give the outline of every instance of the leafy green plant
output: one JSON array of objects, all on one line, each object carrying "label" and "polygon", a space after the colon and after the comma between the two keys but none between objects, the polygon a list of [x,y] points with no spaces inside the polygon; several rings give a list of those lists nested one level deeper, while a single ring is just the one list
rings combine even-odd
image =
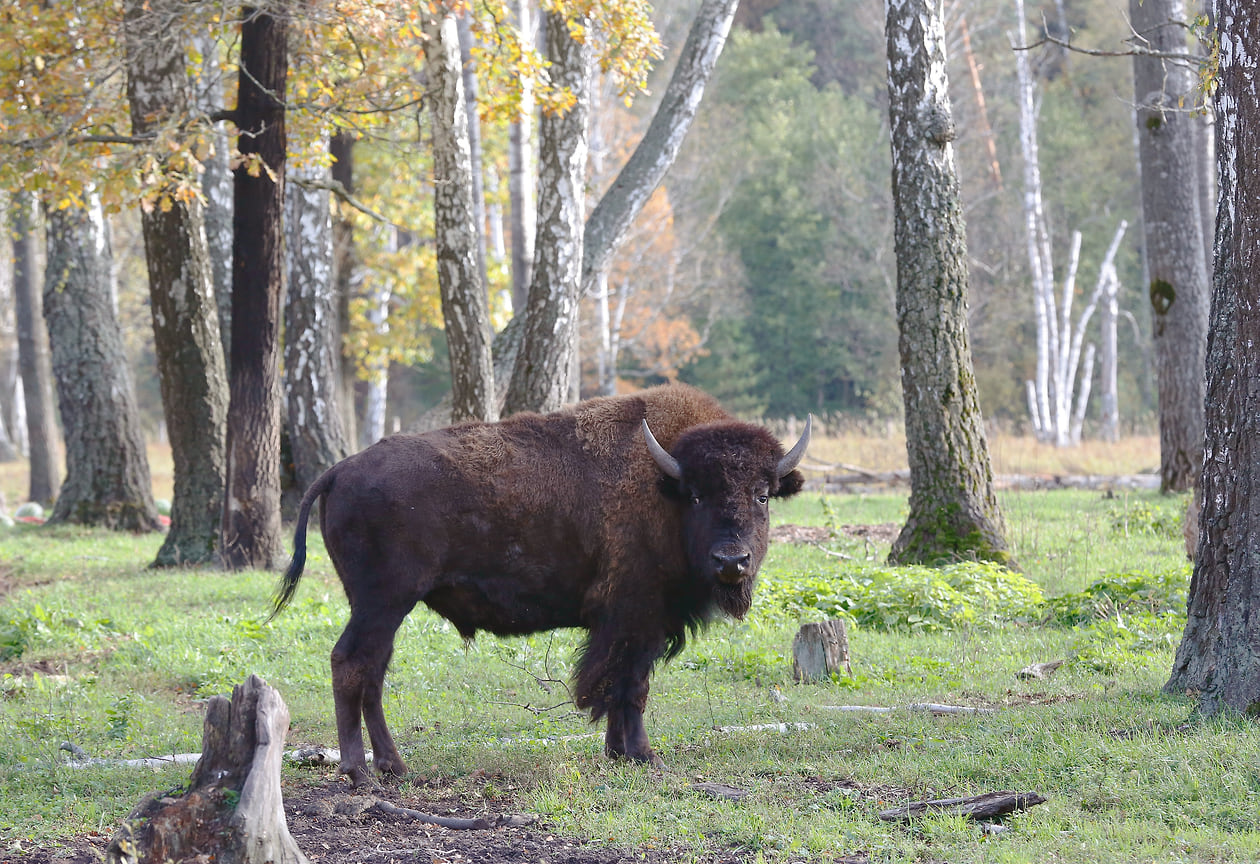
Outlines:
[{"label": "leafy green plant", "polygon": [[1138,570],[1108,576],[1096,581],[1081,591],[1059,595],[1046,601],[1046,622],[1067,627],[1124,614],[1140,614],[1157,615],[1171,613],[1184,613],[1187,604],[1190,570],[1189,565],[1156,573]]},{"label": "leafy green plant", "polygon": [[1144,500],[1133,501],[1127,500],[1113,507],[1110,513],[1110,525],[1112,532],[1122,536],[1139,535],[1143,534],[1163,538],[1176,539],[1181,537],[1185,507],[1184,499],[1178,499],[1179,503],[1172,505],[1153,504]]}]

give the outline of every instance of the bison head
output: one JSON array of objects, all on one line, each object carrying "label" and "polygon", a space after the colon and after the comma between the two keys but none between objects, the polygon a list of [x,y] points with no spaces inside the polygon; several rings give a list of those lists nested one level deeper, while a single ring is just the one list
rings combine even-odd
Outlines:
[{"label": "bison head", "polygon": [[658,443],[644,419],[643,430],[648,449],[663,474],[662,487],[668,496],[681,502],[684,544],[691,574],[711,588],[714,601],[728,615],[741,619],[749,609],[755,577],[767,549],[769,530],[769,498],[794,496],[802,487],[803,477],[796,469],[808,446],[811,424],[809,419],[800,439],[786,455],[775,437],[760,427],[732,420],[693,427],[681,435],[669,453]]}]

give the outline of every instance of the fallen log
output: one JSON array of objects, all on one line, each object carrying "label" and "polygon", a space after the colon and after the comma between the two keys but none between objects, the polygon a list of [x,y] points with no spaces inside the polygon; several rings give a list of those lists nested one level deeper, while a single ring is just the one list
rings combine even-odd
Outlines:
[{"label": "fallen log", "polygon": [[968,798],[937,799],[915,802],[899,807],[883,811],[878,815],[884,821],[909,821],[933,812],[964,816],[977,821],[994,818],[1044,803],[1047,799],[1035,792],[1021,792],[999,791]]},{"label": "fallen log", "polygon": [[484,817],[468,818],[445,817],[427,813],[410,808],[402,807],[377,798],[369,808],[393,816],[406,818],[451,829],[466,830],[486,830],[501,827],[522,827],[534,824],[537,820],[537,816],[508,814]]},{"label": "fallen log", "polygon": [[225,864],[308,864],[287,828],[280,788],[280,767],[289,713],[279,693],[254,674],[242,685],[235,687],[230,701],[221,695],[209,699],[203,729],[203,750],[190,779],[187,791],[180,795],[156,793],[141,801],[114,835],[106,851],[106,864],[176,861],[199,856]]},{"label": "fallen log", "polygon": [[847,712],[887,713],[899,710],[919,711],[931,713],[937,715],[961,715],[994,713],[995,709],[969,706],[956,706],[933,703],[913,703],[900,707],[891,707],[852,705],[824,705],[819,707],[824,710]]}]

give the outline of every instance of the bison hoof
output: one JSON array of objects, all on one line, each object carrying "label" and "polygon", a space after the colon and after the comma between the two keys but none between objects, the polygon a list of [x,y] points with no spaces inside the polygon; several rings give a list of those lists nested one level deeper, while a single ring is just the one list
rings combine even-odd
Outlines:
[{"label": "bison hoof", "polygon": [[655,769],[665,769],[665,764],[662,758],[653,750],[649,749],[644,753],[632,755],[629,758],[636,762],[647,765]]},{"label": "bison hoof", "polygon": [[382,775],[388,775],[399,777],[406,775],[408,771],[407,767],[400,757],[395,756],[391,758],[383,758],[375,762],[377,768]]},{"label": "bison hoof", "polygon": [[352,766],[343,763],[339,768],[340,772],[350,780],[352,787],[357,788],[370,787],[376,784],[374,779],[364,764],[360,763]]}]

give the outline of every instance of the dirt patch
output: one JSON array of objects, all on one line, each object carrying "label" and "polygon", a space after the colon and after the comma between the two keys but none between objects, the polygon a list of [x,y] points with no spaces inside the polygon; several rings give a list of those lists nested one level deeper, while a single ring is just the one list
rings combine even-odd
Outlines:
[{"label": "dirt patch", "polygon": [[[809,526],[789,524],[771,527],[771,540],[775,542],[802,543],[822,543],[834,539],[831,528],[824,526]],[[847,524],[839,526],[839,532],[847,537],[867,540],[873,543],[892,543],[899,534],[901,526],[896,523],[881,523],[872,525]]]},{"label": "dirt patch", "polygon": [[[711,864],[744,864],[755,859],[755,853],[739,850],[702,854],[693,858],[691,850],[681,846],[620,848],[554,833],[543,819],[522,827],[502,827],[484,830],[448,829],[380,811],[373,806],[377,797],[396,806],[444,817],[492,820],[496,817],[524,813],[512,797],[471,801],[447,788],[381,787],[365,795],[355,794],[344,781],[327,776],[285,787],[285,810],[290,833],[312,864],[481,864],[615,864],[633,862],[665,864],[685,859]],[[108,834],[94,833],[76,839],[61,849],[0,852],[0,861],[27,864],[98,864],[110,840]]]}]

